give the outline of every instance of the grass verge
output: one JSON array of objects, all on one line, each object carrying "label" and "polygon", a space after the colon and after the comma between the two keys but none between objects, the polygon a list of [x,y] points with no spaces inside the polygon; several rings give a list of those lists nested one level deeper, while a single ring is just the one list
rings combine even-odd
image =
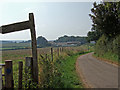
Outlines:
[{"label": "grass verge", "polygon": [[108,52],[106,53],[102,54],[104,55],[93,54],[93,56],[99,59],[107,62],[113,64],[118,65],[118,55]]},{"label": "grass verge", "polygon": [[61,87],[66,88],[83,88],[82,82],[80,80],[77,74],[75,66],[76,61],[78,57],[79,56],[87,53],[89,52],[81,52],[83,53],[78,53],[71,56],[69,56],[65,57],[62,61],[61,59],[61,62],[57,63],[56,65],[59,69],[59,73],[60,71],[62,75],[61,76],[61,81],[63,84],[63,86]]}]

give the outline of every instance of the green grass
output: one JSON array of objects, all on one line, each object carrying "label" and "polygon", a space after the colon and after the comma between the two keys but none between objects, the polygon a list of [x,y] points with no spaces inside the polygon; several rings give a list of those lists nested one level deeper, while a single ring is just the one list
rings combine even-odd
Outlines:
[{"label": "green grass", "polygon": [[26,47],[11,47],[9,48],[0,48],[0,50],[9,50],[20,49],[26,49]]},{"label": "green grass", "polygon": [[2,44],[2,47],[0,47],[0,51],[2,49],[3,50],[16,49],[21,49],[30,48],[31,47],[30,43],[9,43],[5,44]]},{"label": "green grass", "polygon": [[107,60],[117,63],[118,63],[118,55],[115,54],[110,52],[107,52],[101,55],[95,54],[94,55],[94,56],[106,59]]},{"label": "green grass", "polygon": [[2,47],[30,47],[31,46],[30,43],[9,43],[5,44],[2,44]]},{"label": "green grass", "polygon": [[86,53],[78,53],[71,56],[67,56],[66,58],[62,60],[58,63],[57,64],[56,66],[58,67],[62,75],[61,78],[61,82],[63,83],[63,87],[61,88],[83,88],[83,87],[82,83],[81,83],[79,78],[76,72],[75,64],[78,57],[79,56],[83,54],[87,53],[89,52],[84,52]]}]

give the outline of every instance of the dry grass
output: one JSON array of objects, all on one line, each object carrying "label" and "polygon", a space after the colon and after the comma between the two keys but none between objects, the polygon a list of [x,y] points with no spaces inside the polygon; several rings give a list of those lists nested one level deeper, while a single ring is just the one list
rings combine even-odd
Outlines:
[{"label": "dry grass", "polygon": [[[25,60],[25,56],[26,57],[32,56],[32,50],[30,49],[25,49],[27,50],[23,49],[24,50],[14,50],[2,51],[2,59],[4,63],[4,60]],[[65,50],[70,51],[72,51],[70,50],[74,51],[74,53],[78,52],[79,51],[86,51],[87,49],[85,47],[81,46],[79,47],[65,47],[64,46],[63,51],[67,51]],[[50,54],[50,47],[48,48],[40,48],[36,49],[38,50],[38,56],[41,54],[45,54],[43,55],[48,54]],[[57,48],[54,48],[53,52],[56,56],[57,54]],[[61,49],[62,51],[62,48]]]},{"label": "dry grass", "polygon": [[[29,57],[32,56],[32,50],[30,49],[26,49],[21,50],[13,50],[3,51],[2,54],[2,59],[4,63],[4,60],[13,60],[13,73],[14,77],[12,78],[14,78],[15,86],[17,89],[18,81],[18,63],[19,61],[23,61],[24,66],[25,64],[25,57]],[[57,60],[58,60],[59,57],[66,57],[82,51],[85,52],[89,49],[86,49],[86,47],[82,46],[78,47],[67,47],[59,48],[59,52],[58,53],[58,48],[54,48],[53,51],[53,59],[54,59],[53,63]],[[39,64],[43,61],[42,60],[40,56],[41,55],[43,55],[45,58],[46,53],[48,56],[48,60],[51,60],[51,50],[50,52],[51,48],[49,47],[47,48],[39,48],[37,49],[38,53],[38,57],[39,69],[39,79],[40,83],[45,81],[44,80],[46,77],[43,76],[45,76],[44,74],[46,73],[43,73],[43,69],[45,65],[44,65]],[[41,76],[42,78],[43,80],[41,80]]]}]

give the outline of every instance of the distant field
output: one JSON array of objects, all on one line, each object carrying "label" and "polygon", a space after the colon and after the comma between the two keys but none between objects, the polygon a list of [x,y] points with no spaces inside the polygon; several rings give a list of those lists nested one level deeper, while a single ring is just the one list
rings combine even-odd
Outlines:
[{"label": "distant field", "polygon": [[29,43],[4,43],[6,44],[2,44],[2,47],[1,45],[0,50],[8,50],[21,49],[26,49],[31,47],[31,44]]}]

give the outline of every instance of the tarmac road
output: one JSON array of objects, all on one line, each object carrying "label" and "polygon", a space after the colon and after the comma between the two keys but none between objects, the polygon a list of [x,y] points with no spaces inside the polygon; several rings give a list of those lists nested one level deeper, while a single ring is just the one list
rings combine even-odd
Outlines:
[{"label": "tarmac road", "polygon": [[76,63],[76,67],[77,73],[78,71],[82,79],[82,82],[83,80],[85,85],[86,83],[87,87],[96,88],[118,88],[118,67],[112,65],[100,60],[95,59],[97,58],[92,57],[92,54],[94,53],[90,53],[83,55],[79,57]]}]

